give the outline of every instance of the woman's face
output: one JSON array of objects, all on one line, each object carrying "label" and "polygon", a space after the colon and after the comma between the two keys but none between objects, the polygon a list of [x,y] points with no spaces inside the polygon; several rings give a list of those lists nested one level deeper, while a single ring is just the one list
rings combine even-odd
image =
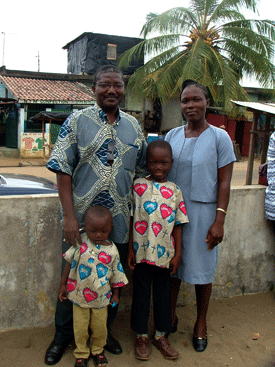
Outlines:
[{"label": "woman's face", "polygon": [[188,123],[189,122],[200,122],[205,120],[206,109],[209,105],[209,100],[205,96],[204,92],[200,88],[195,85],[190,85],[184,89],[181,95],[181,106],[182,112]]}]

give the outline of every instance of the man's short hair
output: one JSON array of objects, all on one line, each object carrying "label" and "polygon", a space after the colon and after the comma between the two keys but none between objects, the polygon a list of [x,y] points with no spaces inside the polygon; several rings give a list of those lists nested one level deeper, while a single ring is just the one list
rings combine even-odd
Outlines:
[{"label": "man's short hair", "polygon": [[84,221],[91,216],[95,216],[101,218],[109,218],[109,216],[112,220],[112,216],[111,213],[109,209],[101,205],[94,205],[90,207],[86,210]]},{"label": "man's short hair", "polygon": [[124,76],[122,72],[117,66],[113,65],[103,65],[98,69],[94,75],[93,84],[95,86],[101,74],[112,72],[115,73],[120,74],[124,82]]},{"label": "man's short hair", "polygon": [[160,139],[155,139],[157,140],[154,140],[148,144],[146,154],[147,160],[150,155],[152,150],[157,147],[157,148],[161,148],[166,150],[170,152],[171,154],[171,159],[172,157],[172,149],[170,143],[164,140]]}]

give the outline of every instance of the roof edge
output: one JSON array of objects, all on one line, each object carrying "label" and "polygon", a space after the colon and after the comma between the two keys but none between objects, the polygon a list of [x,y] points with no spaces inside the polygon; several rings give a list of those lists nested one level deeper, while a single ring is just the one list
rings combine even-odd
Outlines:
[{"label": "roof edge", "polygon": [[61,80],[74,81],[93,80],[93,76],[88,74],[81,74],[81,75],[61,73],[36,72],[31,71],[15,70],[10,70],[5,68],[7,67],[4,66],[0,67],[0,76],[15,77],[38,79],[48,79]]},{"label": "roof edge", "polygon": [[142,41],[143,39],[144,38],[134,37],[125,36],[105,34],[99,33],[89,32],[85,32],[83,33],[71,41],[66,44],[66,45],[61,48],[64,49],[68,49],[71,44],[74,43],[82,38],[87,37],[90,35],[101,36],[107,37],[105,36],[114,37],[118,37],[122,39],[131,39],[138,40]]}]

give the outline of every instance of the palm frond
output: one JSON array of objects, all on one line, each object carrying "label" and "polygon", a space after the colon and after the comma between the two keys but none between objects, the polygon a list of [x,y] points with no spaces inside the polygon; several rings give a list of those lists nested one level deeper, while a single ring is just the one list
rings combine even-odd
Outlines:
[{"label": "palm frond", "polygon": [[183,79],[193,79],[208,87],[216,104],[229,110],[231,99],[248,100],[248,97],[240,83],[241,78],[245,75],[252,76],[263,86],[275,87],[275,68],[273,61],[275,50],[275,21],[246,19],[243,14],[243,6],[257,13],[257,0],[190,0],[190,6],[174,8],[161,14],[149,13],[141,32],[145,39],[142,42],[126,52],[119,60],[119,66],[126,66],[135,58],[145,56],[150,59],[130,77],[128,87],[137,93],[152,98],[159,98],[164,101],[179,93]]},{"label": "palm frond", "polygon": [[161,34],[185,33],[190,31],[190,28],[194,28],[198,26],[196,18],[190,9],[182,7],[171,9],[161,14],[150,13],[147,17],[147,21],[142,28],[141,33],[142,37],[147,38],[152,34],[159,33]]}]

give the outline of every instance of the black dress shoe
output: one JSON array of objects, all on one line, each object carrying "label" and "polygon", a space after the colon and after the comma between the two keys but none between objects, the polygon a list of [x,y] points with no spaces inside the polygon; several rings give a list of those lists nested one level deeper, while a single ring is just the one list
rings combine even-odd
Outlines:
[{"label": "black dress shoe", "polygon": [[44,360],[47,365],[54,365],[59,362],[62,357],[65,350],[69,343],[60,344],[54,340],[53,341],[48,348],[45,355],[45,359]]},{"label": "black dress shoe", "polygon": [[206,348],[208,343],[207,338],[207,334],[206,336],[202,338],[203,337],[195,337],[193,334],[193,345],[194,349],[198,352],[203,352]]},{"label": "black dress shoe", "polygon": [[112,354],[117,355],[121,354],[122,352],[122,348],[119,342],[111,335],[110,334],[107,338],[107,342],[105,346],[104,347],[105,350]]}]

